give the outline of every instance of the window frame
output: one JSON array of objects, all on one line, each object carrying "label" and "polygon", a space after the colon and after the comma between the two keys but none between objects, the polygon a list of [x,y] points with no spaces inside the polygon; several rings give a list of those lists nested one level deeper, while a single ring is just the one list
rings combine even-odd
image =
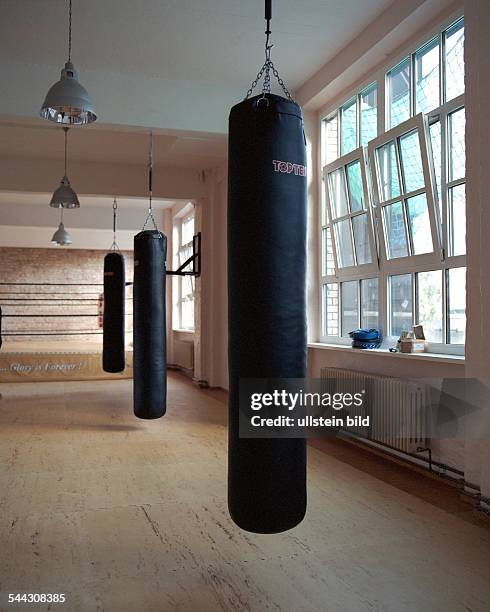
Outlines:
[{"label": "window frame", "polygon": [[[447,15],[445,19],[419,36],[416,42],[395,55],[390,61],[368,74],[361,84],[336,98],[320,114],[320,128],[319,157],[322,170],[319,177],[320,193],[318,214],[320,247],[318,251],[320,260],[319,277],[319,300],[320,342],[343,345],[350,344],[350,339],[341,336],[342,307],[341,298],[341,282],[352,280],[358,280],[358,319],[362,322],[362,309],[361,280],[378,277],[378,306],[379,328],[386,339],[397,340],[387,334],[391,319],[391,302],[389,291],[390,276],[405,273],[412,274],[412,290],[415,295],[416,277],[417,272],[439,271],[442,275],[443,324],[444,344],[428,343],[427,351],[431,353],[464,355],[465,344],[449,344],[450,311],[449,294],[449,274],[451,269],[466,268],[466,255],[451,255],[449,248],[450,230],[448,221],[450,188],[466,182],[466,177],[448,183],[448,116],[464,106],[465,92],[446,102],[446,44],[447,30],[465,19],[462,8]],[[330,228],[332,222],[324,219],[324,210],[327,206],[324,167],[340,161],[342,130],[341,108],[355,97],[357,101],[357,143],[361,143],[360,108],[361,93],[376,85],[377,95],[377,138],[383,135],[389,124],[389,92],[388,73],[405,59],[409,59],[410,73],[410,117],[407,121],[413,120],[416,103],[416,73],[415,68],[416,54],[434,40],[438,39],[439,55],[439,107],[425,114],[419,113],[424,123],[424,145],[421,150],[425,184],[428,169],[430,176],[432,203],[427,200],[429,213],[431,217],[431,233],[434,251],[426,258],[424,254],[388,260],[380,242],[385,239],[382,227],[378,227],[380,210],[376,203],[375,191],[378,187],[377,181],[371,179],[370,170],[366,176],[372,188],[374,209],[371,214],[379,256],[379,269],[376,275],[361,275],[352,269],[335,269],[332,274],[323,273],[323,252],[322,231],[327,227],[332,239],[335,266],[337,266],[334,238]],[[438,201],[434,168],[429,157],[424,158],[424,153],[432,144],[428,125],[441,120],[441,128],[447,131],[440,136],[444,151],[441,175],[441,191]],[[331,283],[338,284],[338,336],[325,336],[324,321],[324,286]],[[327,138],[327,122],[333,118],[337,119],[336,159],[330,159]],[[417,318],[418,301],[414,294],[412,309],[415,323]],[[394,262],[389,270],[386,264],[390,261]],[[437,232],[437,240],[434,240],[434,227]],[[402,270],[398,265],[404,258]],[[438,213],[439,204],[441,216],[439,220]],[[399,128],[400,124],[388,130]]]},{"label": "window frame", "polygon": [[[194,283],[192,294],[183,295],[183,285],[184,277],[193,281],[193,277],[189,276],[185,277],[178,275],[174,275],[172,289],[172,327],[173,331],[179,331],[189,333],[195,333],[195,316],[194,318],[194,327],[184,327],[182,322],[183,316],[183,304],[187,301],[192,301],[195,305],[195,285]],[[174,268],[177,269],[181,265],[182,255],[187,249],[192,248],[193,243],[192,239],[186,243],[182,243],[182,226],[186,220],[192,217],[194,224],[194,230],[193,234],[195,234],[195,227],[196,217],[194,204],[189,203],[174,217],[173,222],[172,247],[172,257]],[[175,242],[175,234],[177,234],[177,245]],[[189,300],[189,295],[193,296]]]},{"label": "window frame", "polygon": [[[437,216],[437,205],[435,195],[435,179],[433,166],[430,161],[428,147],[428,124],[426,119],[421,113],[413,117],[371,140],[368,145],[368,150],[372,179],[372,186],[374,197],[374,207],[376,216],[381,259],[384,270],[391,275],[402,274],[404,269],[408,272],[426,265],[440,266],[443,259],[443,255]],[[417,254],[410,254],[411,243],[406,201],[411,198],[425,193],[430,223],[433,251],[429,253]],[[424,180],[424,187],[409,192],[405,191],[401,167],[401,161],[400,138],[416,130],[418,134]],[[384,229],[383,208],[398,202],[403,202],[405,232],[407,245],[409,253],[406,257],[388,258],[388,247]],[[380,178],[376,151],[390,142],[395,142],[398,174],[400,185],[400,194],[387,200],[383,200],[380,190]]]}]

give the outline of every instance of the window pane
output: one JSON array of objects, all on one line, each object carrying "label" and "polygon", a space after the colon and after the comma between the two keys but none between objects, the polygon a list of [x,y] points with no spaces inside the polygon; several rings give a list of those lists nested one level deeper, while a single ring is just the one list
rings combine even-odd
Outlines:
[{"label": "window pane", "polygon": [[338,261],[339,267],[348,267],[354,265],[354,261],[350,225],[349,219],[334,223],[336,243]]},{"label": "window pane", "polygon": [[439,219],[441,219],[441,188],[442,166],[442,144],[441,127],[440,120],[430,125],[429,131],[430,135],[430,140],[436,185],[437,194],[436,195],[436,199],[438,206]]},{"label": "window pane", "polygon": [[377,136],[377,87],[375,83],[361,92],[360,97],[360,143],[362,146],[366,146],[368,142]]},{"label": "window pane", "polygon": [[358,311],[359,307],[358,302],[358,285],[357,281],[349,281],[341,284],[341,294],[342,298],[341,302],[342,306],[342,336],[348,336],[349,332],[357,329],[359,325],[358,320],[359,320]]},{"label": "window pane", "polygon": [[414,255],[433,252],[433,247],[429,214],[426,196],[425,194],[420,194],[407,200],[408,214],[408,219],[413,250]]},{"label": "window pane", "polygon": [[448,322],[449,342],[452,344],[464,344],[465,340],[466,318],[465,310],[466,306],[466,268],[456,268],[448,270]]},{"label": "window pane", "polygon": [[436,108],[440,105],[439,64],[439,39],[435,38],[422,48],[415,53],[415,94],[416,114],[420,112],[426,113]]},{"label": "window pane", "polygon": [[353,150],[357,147],[357,106],[355,98],[342,107],[342,114],[341,129],[342,133],[341,142],[341,153],[343,155]]},{"label": "window pane", "polygon": [[405,193],[409,193],[417,189],[423,188],[425,184],[422,163],[419,139],[418,131],[414,130],[400,138],[400,146],[402,167],[405,189]]},{"label": "window pane", "polygon": [[335,273],[335,269],[333,253],[333,249],[330,230],[329,228],[324,228],[322,231],[322,251],[323,255],[322,260],[322,275],[332,275]]},{"label": "window pane", "polygon": [[193,214],[186,217],[182,220],[182,244],[184,245],[188,243],[192,242],[193,237],[194,233],[194,216]]},{"label": "window pane", "polygon": [[365,209],[362,178],[360,162],[356,161],[347,166],[347,179],[349,191],[351,212],[359,211]]},{"label": "window pane", "polygon": [[449,203],[450,225],[450,255],[461,255],[466,253],[466,212],[465,189],[465,185],[461,184],[454,187],[449,190]]},{"label": "window pane", "polygon": [[324,124],[325,148],[325,163],[327,164],[335,160],[339,157],[338,142],[338,113],[334,113],[336,114],[326,120]]},{"label": "window pane", "polygon": [[390,276],[390,310],[391,314],[390,321],[390,332],[392,336],[399,336],[402,331],[411,331],[413,327],[412,308],[413,304],[412,285],[412,278],[410,274]]},{"label": "window pane", "polygon": [[336,282],[331,284],[323,285],[323,302],[324,306],[323,313],[323,327],[324,335],[329,336],[339,336],[339,302],[338,285]]},{"label": "window pane", "polygon": [[328,175],[329,179],[332,214],[336,218],[346,215],[348,212],[346,191],[344,171],[342,167]]},{"label": "window pane", "polygon": [[448,119],[449,121],[449,140],[448,144],[449,152],[449,179],[450,181],[465,177],[465,110],[463,108],[449,115]]},{"label": "window pane", "polygon": [[394,127],[410,117],[410,63],[408,57],[388,73],[389,103],[389,127]]},{"label": "window pane", "polygon": [[443,343],[442,298],[442,275],[441,271],[430,271],[417,273],[417,308],[418,318],[417,323],[423,326],[425,338],[431,342]]},{"label": "window pane", "polygon": [[374,328],[378,328],[379,324],[379,303],[378,282],[377,278],[361,280],[361,301],[362,305],[361,312],[361,327],[369,329]]},{"label": "window pane", "polygon": [[357,264],[366,264],[372,262],[370,245],[369,240],[367,214],[365,213],[360,215],[359,215],[352,218],[354,239]]},{"label": "window pane", "polygon": [[405,225],[403,210],[403,206],[401,202],[397,202],[383,208],[383,212],[385,233],[385,239],[387,246],[389,260],[390,259],[407,256],[408,250],[406,238]]},{"label": "window pane", "polygon": [[396,147],[394,141],[390,141],[376,150],[378,167],[380,190],[380,197],[383,202],[400,195],[400,186],[398,173]]},{"label": "window pane", "polygon": [[464,21],[460,20],[448,29],[445,33],[445,94],[446,102],[464,93]]}]

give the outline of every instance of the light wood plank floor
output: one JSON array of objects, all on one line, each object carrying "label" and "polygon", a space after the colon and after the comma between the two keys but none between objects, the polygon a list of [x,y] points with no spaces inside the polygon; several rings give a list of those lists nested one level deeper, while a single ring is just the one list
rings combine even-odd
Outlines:
[{"label": "light wood plank floor", "polygon": [[309,507],[306,519],[298,528],[281,535],[253,535],[239,530],[229,519],[226,506],[226,410],[224,393],[199,390],[177,374],[170,374],[168,416],[157,421],[141,422],[132,416],[131,381],[3,384],[0,410],[0,610],[23,609],[45,610],[45,606],[7,605],[7,593],[66,593],[67,604],[52,605],[50,610],[127,612],[210,611],[365,612],[489,612],[490,531],[455,502],[453,493],[439,494],[442,484],[409,473],[342,442],[317,443],[309,448]]}]

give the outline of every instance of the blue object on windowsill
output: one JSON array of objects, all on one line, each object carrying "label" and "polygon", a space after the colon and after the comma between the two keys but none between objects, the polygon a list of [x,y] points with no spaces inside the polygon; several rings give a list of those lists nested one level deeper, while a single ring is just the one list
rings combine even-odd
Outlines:
[{"label": "blue object on windowsill", "polygon": [[360,328],[350,332],[349,335],[352,339],[352,347],[362,349],[372,349],[379,348],[382,342],[382,336],[380,330],[376,329],[368,329]]}]

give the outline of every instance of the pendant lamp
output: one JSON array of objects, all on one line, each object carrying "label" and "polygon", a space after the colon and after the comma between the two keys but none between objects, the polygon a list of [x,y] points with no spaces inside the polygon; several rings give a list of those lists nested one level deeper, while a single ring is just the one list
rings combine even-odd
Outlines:
[{"label": "pendant lamp", "polygon": [[48,91],[40,112],[41,117],[57,123],[73,125],[81,125],[94,122],[97,118],[93,103],[87,91],[78,81],[78,75],[71,60],[72,18],[72,0],[69,0],[69,20],[68,43],[68,60],[61,72],[61,78]]},{"label": "pendant lamp", "polygon": [[67,147],[68,127],[63,127],[64,133],[64,175],[59,186],[54,192],[50,202],[50,206],[56,208],[79,208],[80,204],[76,193],[72,187],[67,175]]},{"label": "pendant lamp", "polygon": [[72,244],[71,238],[69,234],[65,228],[63,222],[63,208],[61,208],[61,212],[60,221],[58,228],[53,235],[51,240],[52,244],[55,244],[59,246],[63,246]]}]

